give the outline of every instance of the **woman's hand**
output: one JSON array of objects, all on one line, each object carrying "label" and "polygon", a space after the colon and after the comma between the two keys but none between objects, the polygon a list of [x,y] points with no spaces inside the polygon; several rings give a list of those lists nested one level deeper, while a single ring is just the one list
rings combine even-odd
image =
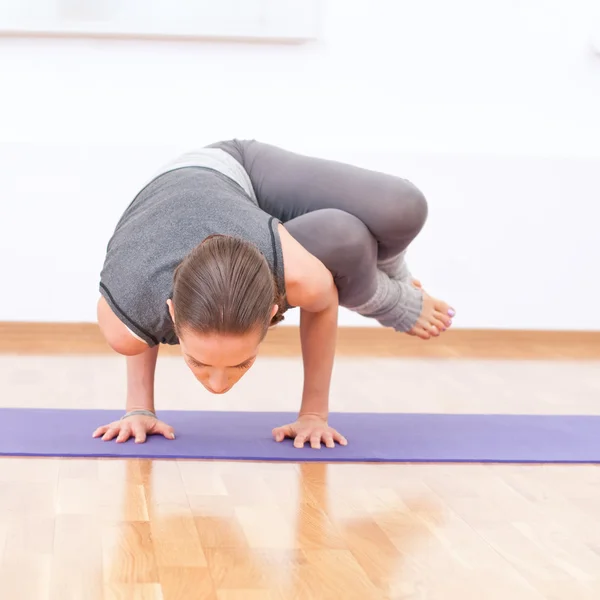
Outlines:
[{"label": "woman's hand", "polygon": [[294,438],[294,447],[299,448],[304,447],[305,442],[309,441],[312,448],[317,449],[321,448],[321,442],[325,443],[326,447],[333,448],[336,441],[341,445],[347,445],[347,439],[334,429],[328,426],[327,421],[317,416],[305,415],[300,417],[293,423],[275,428],[272,433],[276,442],[280,442],[287,438]]},{"label": "woman's hand", "polygon": [[144,443],[148,434],[161,434],[168,439],[174,439],[175,437],[173,428],[155,417],[143,415],[133,415],[98,428],[93,432],[93,437],[97,437],[102,436],[103,441],[111,440],[116,437],[116,442],[120,443],[127,441],[130,437],[134,437],[136,443]]}]

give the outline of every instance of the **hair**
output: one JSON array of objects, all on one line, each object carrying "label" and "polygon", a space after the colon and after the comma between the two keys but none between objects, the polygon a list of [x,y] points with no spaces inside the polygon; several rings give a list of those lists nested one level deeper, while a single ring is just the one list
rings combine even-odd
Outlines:
[{"label": "hair", "polygon": [[[265,257],[254,245],[234,237],[222,235],[211,235],[189,253],[175,271],[173,282],[173,303],[175,326],[178,337],[185,330],[201,333],[244,334],[254,330],[260,331],[262,340],[270,326],[283,320],[284,300],[278,289],[275,278]],[[271,317],[274,304],[278,305],[277,313]]]}]

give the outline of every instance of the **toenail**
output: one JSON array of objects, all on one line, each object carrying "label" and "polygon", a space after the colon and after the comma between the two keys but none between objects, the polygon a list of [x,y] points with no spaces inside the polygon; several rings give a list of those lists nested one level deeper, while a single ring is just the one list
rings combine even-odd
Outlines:
[{"label": "toenail", "polygon": [[453,309],[449,309],[448,312],[448,313],[450,317],[454,317],[455,315],[455,311]]}]

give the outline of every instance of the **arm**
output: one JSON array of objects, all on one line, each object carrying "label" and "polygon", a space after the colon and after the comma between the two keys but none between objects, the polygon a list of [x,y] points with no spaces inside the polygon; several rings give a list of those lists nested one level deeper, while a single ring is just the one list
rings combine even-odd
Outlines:
[{"label": "arm", "polygon": [[[154,382],[159,346],[150,347],[144,342],[132,335],[127,328],[116,316],[102,297],[98,304],[98,322],[102,333],[110,347],[118,353],[126,356],[127,366],[127,388],[126,413],[137,410],[155,412],[154,401]],[[108,441],[116,437],[118,442],[123,442],[133,435],[137,443],[145,441],[147,433],[160,433],[170,439],[174,438],[173,429],[153,416],[136,414],[110,424],[97,428],[93,435]]]},{"label": "arm", "polygon": [[114,313],[106,301],[104,297],[100,297],[97,306],[97,316],[98,322],[101,332],[109,346],[117,353],[127,356],[135,356],[143,353],[149,348],[148,344],[135,337]]},{"label": "arm", "polygon": [[337,337],[338,305],[337,290],[330,275],[332,285],[324,285],[314,303],[309,301],[299,305],[301,309],[300,326],[300,332],[304,369],[304,387],[300,415],[316,415],[326,421],[329,413],[329,397]]},{"label": "arm", "polygon": [[291,305],[301,307],[300,331],[304,369],[304,385],[300,416],[317,416],[326,421],[329,413],[329,396],[337,336],[338,294],[332,275],[318,259],[309,253],[281,227],[280,232],[286,267],[285,279],[288,299]]},{"label": "arm", "polygon": [[126,357],[127,365],[127,389],[126,412],[137,410],[146,410],[155,413],[154,400],[154,387],[155,373],[159,347],[156,346],[152,348],[147,347],[145,351],[140,354]]},{"label": "arm", "polygon": [[126,411],[137,410],[149,410],[154,412],[154,379],[158,353],[158,346],[150,348],[146,343],[134,336],[112,311],[105,299],[101,297],[97,305],[98,322],[102,333],[109,346],[118,353],[127,356],[127,392]]}]

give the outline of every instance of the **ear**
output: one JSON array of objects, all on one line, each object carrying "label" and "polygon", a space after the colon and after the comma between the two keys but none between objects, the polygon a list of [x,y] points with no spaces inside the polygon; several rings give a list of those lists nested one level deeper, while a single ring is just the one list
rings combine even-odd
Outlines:
[{"label": "ear", "polygon": [[171,299],[167,299],[167,303],[169,310],[170,315],[173,322],[175,321],[174,314],[174,309],[173,304]]},{"label": "ear", "polygon": [[276,304],[275,304],[272,309],[271,318],[273,318],[276,314],[279,308],[280,307]]}]

